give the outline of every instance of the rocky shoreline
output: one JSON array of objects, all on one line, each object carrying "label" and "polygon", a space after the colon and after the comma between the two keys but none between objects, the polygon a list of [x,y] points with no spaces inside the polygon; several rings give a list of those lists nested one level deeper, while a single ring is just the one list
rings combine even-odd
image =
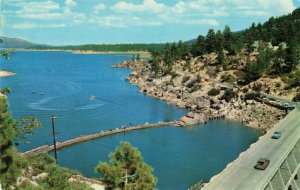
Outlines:
[{"label": "rocky shoreline", "polygon": [[[285,116],[284,111],[260,102],[253,100],[245,100],[245,88],[249,88],[249,86],[242,89],[240,87],[226,83],[222,83],[220,79],[220,75],[213,77],[209,76],[208,70],[212,68],[207,65],[213,64],[216,57],[213,55],[205,56],[193,58],[190,62],[189,69],[185,69],[186,61],[179,61],[175,63],[173,75],[166,75],[155,78],[151,72],[149,62],[145,60],[135,61],[125,61],[112,67],[115,68],[131,68],[133,71],[126,80],[140,88],[140,92],[152,97],[158,98],[172,104],[174,104],[180,108],[188,109],[191,111],[181,118],[177,123],[178,126],[187,126],[195,124],[204,123],[212,119],[219,118],[224,118],[234,120],[243,123],[247,126],[267,131],[281,119]],[[236,96],[228,101],[221,98],[229,87],[234,92]],[[219,95],[209,96],[208,92],[213,88],[222,90]]]}]

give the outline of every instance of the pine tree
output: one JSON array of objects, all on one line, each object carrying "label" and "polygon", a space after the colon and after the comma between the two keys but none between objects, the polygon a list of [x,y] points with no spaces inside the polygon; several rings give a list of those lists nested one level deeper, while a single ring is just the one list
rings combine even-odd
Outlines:
[{"label": "pine tree", "polygon": [[232,54],[234,53],[233,46],[233,35],[229,26],[227,25],[226,25],[223,31],[224,41],[224,49],[228,51],[231,55]]},{"label": "pine tree", "polygon": [[159,72],[161,68],[160,67],[160,58],[157,56],[152,56],[152,57],[151,61],[150,59],[151,71],[154,72],[154,73],[156,77]]},{"label": "pine tree", "polygon": [[199,35],[195,43],[192,44],[191,52],[193,56],[200,56],[206,53],[206,44],[205,37],[201,35]]},{"label": "pine tree", "polygon": [[148,165],[144,162],[140,152],[139,152],[137,148],[132,147],[128,142],[121,142],[119,147],[114,152],[110,154],[110,158],[109,162],[100,162],[96,169],[99,172],[103,175],[103,181],[107,184],[106,188],[109,190],[115,189],[128,190],[141,190],[139,189],[148,190],[153,190],[157,182],[157,180],[152,174],[153,169]]},{"label": "pine tree", "polygon": [[186,59],[186,56],[188,56],[189,48],[187,44],[188,43],[184,43],[180,40],[178,43],[177,47],[179,52],[179,58],[182,60]]},{"label": "pine tree", "polygon": [[136,60],[135,55],[132,55],[132,61],[135,61]]},{"label": "pine tree", "polygon": [[0,96],[0,150],[0,184],[1,184],[5,187],[7,187],[16,180],[17,176],[20,174],[20,170],[16,165],[14,158],[14,153],[15,151],[13,147],[14,140],[17,134],[17,133],[14,127],[16,123],[11,117],[10,113],[7,111],[8,107],[6,99],[4,96]]},{"label": "pine tree", "polygon": [[138,53],[136,56],[136,60],[138,60],[139,62],[140,58],[140,54]]},{"label": "pine tree", "polygon": [[217,56],[218,54],[217,58],[218,64],[222,64],[223,65],[225,60],[224,51],[223,53],[224,47],[224,39],[223,35],[220,30],[218,30],[215,36],[216,50]]},{"label": "pine tree", "polygon": [[216,35],[214,30],[213,29],[209,29],[209,30],[206,37],[206,51],[209,53],[215,52],[216,50]]}]

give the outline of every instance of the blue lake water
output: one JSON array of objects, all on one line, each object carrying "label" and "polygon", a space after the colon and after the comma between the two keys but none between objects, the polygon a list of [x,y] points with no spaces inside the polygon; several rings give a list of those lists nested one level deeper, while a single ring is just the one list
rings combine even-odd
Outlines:
[{"label": "blue lake water", "polygon": [[[66,52],[24,52],[20,51],[13,55],[11,60],[1,64],[1,69],[15,72],[17,75],[0,79],[0,87],[12,87],[12,92],[9,97],[10,105],[10,110],[15,118],[19,118],[25,115],[33,115],[43,123],[44,127],[36,131],[34,135],[28,137],[31,143],[27,144],[21,142],[19,149],[23,151],[42,145],[52,143],[49,117],[52,115],[56,116],[55,122],[58,140],[65,140],[84,134],[88,134],[108,129],[113,129],[124,125],[173,120],[178,119],[188,111],[153,98],[148,97],[138,92],[138,88],[126,82],[125,78],[130,74],[130,69],[114,69],[110,66],[132,57],[128,55],[90,55],[74,54]],[[258,139],[260,132],[246,127],[236,122],[223,120],[216,120],[204,125],[200,125],[190,128],[181,128],[171,127],[150,129],[111,136],[70,147],[59,151],[59,164],[80,171],[86,176],[97,177],[94,169],[100,160],[107,161],[109,153],[115,150],[120,141],[128,141],[142,152],[145,161],[155,169],[154,174],[158,179],[157,189],[167,190],[186,189],[201,179],[207,181],[214,175],[221,171],[227,164],[233,160],[252,143]],[[89,99],[92,95],[96,99]]]}]

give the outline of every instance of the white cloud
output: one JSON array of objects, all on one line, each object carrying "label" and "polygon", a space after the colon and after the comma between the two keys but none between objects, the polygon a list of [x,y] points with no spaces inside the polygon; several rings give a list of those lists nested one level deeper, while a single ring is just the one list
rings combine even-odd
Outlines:
[{"label": "white cloud", "polygon": [[169,24],[188,25],[203,25],[216,26],[220,25],[220,19],[238,17],[253,19],[253,17],[262,17],[267,18],[271,16],[277,16],[289,13],[295,9],[292,0],[252,0],[248,1],[244,0],[176,0],[172,5],[168,5],[157,0],[144,0],[139,3],[133,3],[128,0],[124,0],[118,1],[109,8],[103,3],[99,3],[90,8],[90,12],[84,12],[80,10],[82,4],[75,0],[66,0],[62,1],[56,0],[41,0],[37,1],[31,0],[4,0],[9,5],[15,8],[2,11],[3,16],[16,18],[23,19],[24,24],[14,25],[14,28],[30,28],[46,27],[46,24],[43,25],[33,24],[42,21],[52,27],[60,26],[52,23],[65,23],[65,25],[73,25],[83,23],[88,21],[89,23],[107,27],[119,27],[123,28],[133,26],[157,26]]},{"label": "white cloud", "polygon": [[59,28],[66,27],[66,25],[64,24],[51,24],[43,25],[35,23],[30,22],[26,22],[24,23],[20,23],[11,25],[10,27],[16,29],[27,29],[42,28]]},{"label": "white cloud", "polygon": [[219,24],[218,19],[226,17],[232,17],[241,16],[245,17],[260,16],[265,17],[276,16],[286,14],[295,9],[292,0],[253,0],[249,1],[241,0],[191,0],[187,1],[181,0],[177,1],[174,5],[170,6],[160,3],[155,0],[144,0],[140,3],[132,3],[125,1],[119,1],[111,7],[114,16],[125,17],[129,14],[131,17],[128,22],[128,17],[124,22],[134,25],[156,26],[158,25],[174,23],[186,25],[205,25],[218,26]]},{"label": "white cloud", "polygon": [[214,19],[190,19],[186,20],[184,20],[178,21],[182,24],[187,25],[202,25],[217,26],[219,25],[219,22]]},{"label": "white cloud", "polygon": [[20,11],[22,12],[18,12],[18,17],[29,19],[42,20],[57,20],[62,18],[64,16],[60,13],[56,13],[44,12],[35,12],[31,13]]},{"label": "white cloud", "polygon": [[19,9],[15,11],[10,11],[10,14],[20,18],[28,19],[45,20],[55,20],[62,19],[63,15],[59,12],[60,8],[60,6],[57,2],[46,0],[48,1],[36,2],[31,1],[29,2],[23,2],[19,1],[14,4],[14,6],[18,7]]},{"label": "white cloud", "polygon": [[227,1],[231,1],[231,5],[229,8],[229,10],[231,14],[248,16],[263,16],[268,17],[273,16],[277,16],[289,13],[293,11],[296,7],[294,5],[292,0],[259,0],[245,1],[233,0],[229,0]]},{"label": "white cloud", "polygon": [[106,16],[98,17],[100,16],[94,17],[88,22],[97,24],[102,27],[109,27],[122,28],[126,28],[129,26],[125,25],[124,19],[123,17],[111,15],[112,16]]},{"label": "white cloud", "polygon": [[106,9],[106,5],[102,3],[98,4],[94,7],[94,10],[101,11],[101,10],[105,10]]},{"label": "white cloud", "polygon": [[70,19],[72,23],[76,24],[81,23],[85,21],[87,19],[85,14],[80,12],[72,11],[72,7],[76,7],[77,6],[77,2],[76,4],[75,0],[65,0],[64,14],[65,19]]},{"label": "white cloud", "polygon": [[166,7],[167,6],[162,3],[158,3],[154,0],[144,0],[142,4],[126,3],[128,2],[122,1],[121,1],[115,4],[111,9],[117,12],[160,12],[166,8]]},{"label": "white cloud", "polygon": [[76,6],[77,6],[77,2],[76,4],[75,0],[66,0],[65,3],[65,5],[69,7]]}]

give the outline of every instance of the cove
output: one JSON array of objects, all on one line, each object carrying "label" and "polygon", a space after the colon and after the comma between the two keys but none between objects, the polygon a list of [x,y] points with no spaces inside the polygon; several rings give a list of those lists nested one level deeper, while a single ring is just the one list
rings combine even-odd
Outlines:
[{"label": "cove", "polygon": [[[2,64],[2,69],[16,73],[15,76],[0,79],[0,87],[10,87],[13,91],[9,97],[10,105],[10,110],[15,118],[19,118],[25,115],[33,115],[43,123],[44,127],[36,131],[34,135],[28,137],[31,144],[20,143],[19,150],[24,151],[42,145],[52,143],[49,117],[53,115],[57,117],[55,121],[58,141],[73,138],[78,136],[115,128],[130,124],[134,125],[149,122],[165,121],[178,119],[187,112],[165,102],[138,93],[138,88],[126,82],[125,78],[130,74],[130,69],[114,69],[110,67],[132,57],[128,55],[121,55],[106,54],[90,55],[74,54],[67,52],[17,52],[10,61]],[[131,132],[103,138],[67,148],[58,152],[59,164],[79,171],[88,176],[93,177],[100,176],[93,171],[99,160],[107,161],[109,152],[113,152],[120,141],[126,140],[141,151],[145,161],[155,169],[154,173],[159,181],[156,188],[164,190],[173,189],[186,189],[201,179],[207,182],[211,177],[221,171],[227,164],[235,159],[239,153],[247,149],[260,135],[259,131],[245,127],[236,122],[223,120],[216,120],[205,125],[201,125],[190,128],[177,128],[173,127],[159,128]]]}]

